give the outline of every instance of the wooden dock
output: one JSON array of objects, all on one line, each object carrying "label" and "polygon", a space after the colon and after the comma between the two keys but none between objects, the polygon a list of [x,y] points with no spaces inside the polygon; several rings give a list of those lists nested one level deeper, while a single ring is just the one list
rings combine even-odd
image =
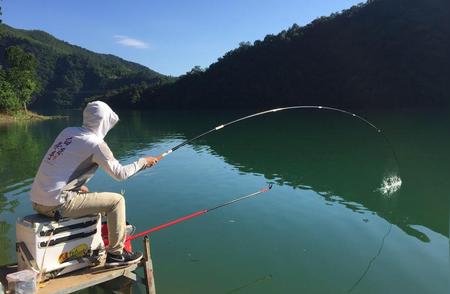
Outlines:
[{"label": "wooden dock", "polygon": [[[153,266],[150,253],[150,243],[147,235],[144,239],[144,258],[140,263],[126,266],[110,268],[106,268],[101,264],[97,266],[73,272],[66,275],[49,280],[40,284],[37,293],[40,294],[62,294],[71,293],[98,285],[120,278],[124,278],[132,282],[141,282],[144,284],[148,294],[156,294],[153,272]],[[17,271],[17,265],[9,265],[0,267],[0,281],[6,288],[6,275]],[[143,280],[133,272],[142,266],[144,270],[145,277]]]}]

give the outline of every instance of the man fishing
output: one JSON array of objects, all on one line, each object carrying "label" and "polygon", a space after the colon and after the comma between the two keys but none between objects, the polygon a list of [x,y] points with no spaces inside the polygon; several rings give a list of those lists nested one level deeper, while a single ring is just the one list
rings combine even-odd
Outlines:
[{"label": "man fishing", "polygon": [[109,236],[109,245],[107,249],[106,266],[110,267],[135,263],[142,259],[142,253],[127,252],[124,248],[126,233],[125,200],[121,194],[106,192],[90,192],[85,185],[92,177],[100,165],[110,176],[117,180],[125,180],[142,169],[153,166],[158,160],[153,157],[147,157],[141,158],[133,163],[123,166],[115,159],[104,138],[120,119],[105,102],[97,101],[88,104],[84,110],[82,127],[70,127],[63,130],[57,137],[43,159],[33,183],[30,195],[35,210],[41,214],[58,219],[62,217],[74,218],[97,213],[106,214]]}]

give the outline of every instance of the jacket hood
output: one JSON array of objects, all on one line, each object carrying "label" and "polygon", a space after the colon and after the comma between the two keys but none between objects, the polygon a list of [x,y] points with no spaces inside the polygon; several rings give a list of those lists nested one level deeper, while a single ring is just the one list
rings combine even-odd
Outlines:
[{"label": "jacket hood", "polygon": [[83,116],[83,127],[96,134],[99,138],[104,139],[109,130],[111,130],[114,126],[119,120],[118,115],[105,103],[101,101],[95,101],[87,104],[86,108],[84,109]]}]

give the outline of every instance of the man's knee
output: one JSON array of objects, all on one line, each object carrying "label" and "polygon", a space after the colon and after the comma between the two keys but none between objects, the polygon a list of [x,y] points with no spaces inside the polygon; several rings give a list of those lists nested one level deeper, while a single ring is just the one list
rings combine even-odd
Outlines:
[{"label": "man's knee", "polygon": [[112,200],[113,204],[113,209],[114,209],[121,206],[125,207],[125,200],[123,196],[123,195],[116,193],[110,193],[110,196]]}]

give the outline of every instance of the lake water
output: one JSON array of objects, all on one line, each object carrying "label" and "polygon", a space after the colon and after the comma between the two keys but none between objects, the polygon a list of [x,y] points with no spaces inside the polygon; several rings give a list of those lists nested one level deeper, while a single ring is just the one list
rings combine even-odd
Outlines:
[{"label": "lake water", "polygon": [[[449,249],[450,113],[443,111],[381,113],[369,112],[360,113],[382,129],[391,142],[398,157],[398,167],[388,144],[376,131],[354,118],[329,111],[300,110],[272,114],[243,122],[216,132],[176,151],[151,168],[124,182],[116,182],[100,170],[88,185],[92,191],[125,191],[127,206],[127,219],[141,231],[181,216],[257,191],[270,183],[275,184],[271,191],[253,199],[249,199],[155,233],[151,236],[157,293],[438,293],[449,293]],[[61,128],[81,124],[81,112],[74,111],[68,119],[0,126],[0,264],[15,262],[15,218],[33,212],[27,194],[42,157]],[[204,112],[120,112],[121,121],[105,138],[116,157],[123,163],[129,163],[144,155],[157,155],[187,138],[220,124],[249,113],[248,111]],[[378,190],[384,178],[398,174],[403,182],[402,188],[391,196],[384,195]],[[144,293],[141,286],[134,284],[134,293]],[[143,249],[138,239],[133,245],[135,249]],[[102,289],[96,288],[96,293],[105,293]]]}]

